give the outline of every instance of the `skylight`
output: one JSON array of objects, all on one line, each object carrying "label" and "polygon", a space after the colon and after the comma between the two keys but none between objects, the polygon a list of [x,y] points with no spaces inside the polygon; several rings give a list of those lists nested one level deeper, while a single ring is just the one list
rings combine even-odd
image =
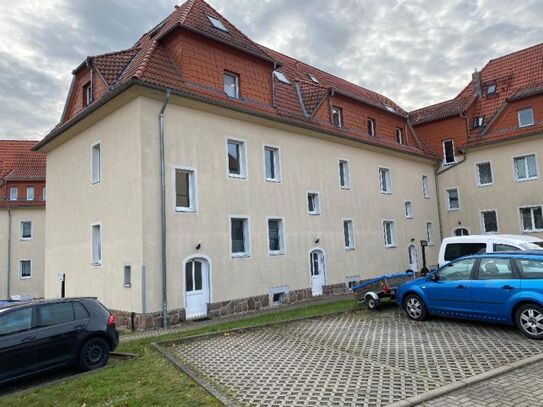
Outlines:
[{"label": "skylight", "polygon": [[307,76],[308,74],[308,76],[311,80],[312,81],[317,84],[319,84],[319,82],[317,78],[313,75],[308,73]]},{"label": "skylight", "polygon": [[289,84],[290,84],[290,82],[283,73],[278,71],[274,71],[274,74],[277,79],[284,83]]},{"label": "skylight", "polygon": [[391,112],[395,113],[395,109],[389,105],[384,103],[383,104],[383,105],[387,111],[388,110],[390,112]]},{"label": "skylight", "polygon": [[207,17],[214,27],[225,32],[229,32],[228,31],[221,21],[217,18],[209,15],[206,15]]},{"label": "skylight", "polygon": [[491,95],[495,94],[496,90],[496,84],[491,84],[487,86],[487,96],[491,96]]}]

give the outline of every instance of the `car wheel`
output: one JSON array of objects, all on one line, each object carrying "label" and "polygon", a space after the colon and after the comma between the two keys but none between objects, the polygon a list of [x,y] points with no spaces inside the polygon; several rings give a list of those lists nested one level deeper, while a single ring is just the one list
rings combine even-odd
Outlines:
[{"label": "car wheel", "polygon": [[107,342],[101,338],[91,338],[82,346],[79,357],[79,367],[85,371],[101,368],[107,364],[109,357],[110,348]]},{"label": "car wheel", "polygon": [[378,310],[379,306],[380,305],[378,300],[377,300],[373,297],[369,295],[366,297],[366,301],[369,309],[373,311]]},{"label": "car wheel", "polygon": [[543,339],[543,307],[535,304],[526,304],[519,308],[516,313],[515,320],[518,328],[523,334],[530,338],[539,340]]},{"label": "car wheel", "polygon": [[427,315],[426,308],[423,301],[418,295],[414,294],[408,294],[404,301],[404,309],[408,317],[412,319],[417,321],[421,321],[425,319]]}]

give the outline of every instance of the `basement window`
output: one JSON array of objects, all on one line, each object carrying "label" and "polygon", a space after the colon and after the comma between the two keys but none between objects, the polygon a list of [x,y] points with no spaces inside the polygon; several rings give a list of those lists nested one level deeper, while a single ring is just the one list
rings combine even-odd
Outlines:
[{"label": "basement window", "polygon": [[217,18],[210,15],[206,15],[209,20],[213,26],[214,27],[222,31],[227,32],[229,32],[228,31],[221,21]]},{"label": "basement window", "polygon": [[278,71],[274,71],[274,75],[277,79],[286,84],[290,84],[290,82],[287,78],[283,73]]},{"label": "basement window", "polygon": [[279,305],[287,303],[287,297],[289,290],[288,286],[281,286],[277,287],[273,287],[269,289],[269,300],[271,305]]},{"label": "basement window", "polygon": [[311,80],[313,82],[316,84],[319,84],[319,80],[313,75],[308,73],[307,76],[308,74],[308,76]]}]

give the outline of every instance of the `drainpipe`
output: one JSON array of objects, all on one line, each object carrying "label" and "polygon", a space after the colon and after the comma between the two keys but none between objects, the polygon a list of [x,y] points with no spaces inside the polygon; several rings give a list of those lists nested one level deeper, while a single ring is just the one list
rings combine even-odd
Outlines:
[{"label": "drainpipe", "polygon": [[168,323],[167,285],[167,267],[166,244],[166,215],[165,182],[165,158],[164,149],[164,113],[170,98],[171,92],[168,88],[166,92],[164,101],[161,109],[159,115],[160,160],[160,178],[161,200],[161,236],[162,278],[162,289],[163,311],[163,327],[167,329]]},{"label": "drainpipe", "polygon": [[8,207],[8,245],[7,266],[7,299],[9,299],[11,294],[10,292],[11,276],[11,243],[12,221],[12,216],[11,209],[12,208]]}]

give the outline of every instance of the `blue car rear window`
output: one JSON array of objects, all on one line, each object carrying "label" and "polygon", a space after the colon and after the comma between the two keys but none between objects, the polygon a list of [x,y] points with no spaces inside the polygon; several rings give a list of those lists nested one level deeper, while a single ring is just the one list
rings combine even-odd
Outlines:
[{"label": "blue car rear window", "polygon": [[543,260],[529,259],[520,259],[516,261],[521,274],[522,278],[527,279],[543,279]]}]

